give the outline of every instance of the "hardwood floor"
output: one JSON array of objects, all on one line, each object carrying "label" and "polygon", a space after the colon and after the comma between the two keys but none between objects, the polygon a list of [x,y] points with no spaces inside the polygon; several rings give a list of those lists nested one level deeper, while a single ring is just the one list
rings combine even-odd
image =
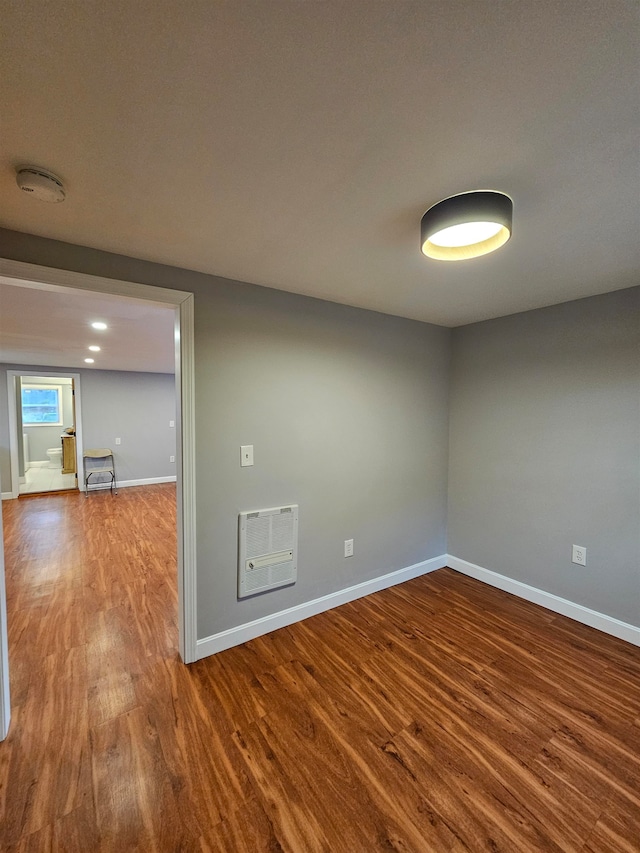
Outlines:
[{"label": "hardwood floor", "polygon": [[187,667],[177,657],[174,486],[123,489],[118,496],[69,494],[4,502],[13,717],[9,737],[0,746],[0,849],[9,853],[32,851],[172,851],[259,853],[263,851],[399,851],[421,853],[565,851],[591,853],[637,853],[640,849],[640,650],[445,569],[328,612]]}]

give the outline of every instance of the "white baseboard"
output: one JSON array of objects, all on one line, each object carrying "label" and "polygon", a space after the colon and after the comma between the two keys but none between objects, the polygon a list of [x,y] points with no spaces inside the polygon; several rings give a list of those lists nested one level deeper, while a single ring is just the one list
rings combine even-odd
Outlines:
[{"label": "white baseboard", "polygon": [[640,627],[635,626],[550,593],[458,558],[448,554],[446,565],[461,573],[541,606],[635,645],[640,647]]},{"label": "white baseboard", "polygon": [[447,556],[442,555],[329,594],[210,636],[197,641],[196,659],[200,659],[219,652],[333,608],[446,566]]},{"label": "white baseboard", "polygon": [[[172,476],[149,478],[133,480],[117,481],[117,489],[134,486],[150,485],[164,483],[176,482],[176,474]],[[89,491],[96,491],[111,488],[109,483],[97,483],[93,484],[89,484]],[[11,492],[1,492],[1,500],[6,500],[17,499],[18,495],[15,495]],[[80,485],[82,491],[82,482]]]},{"label": "white baseboard", "polygon": [[[119,481],[117,481],[117,489],[135,486],[150,485],[164,483],[176,482],[176,475],[150,478]],[[90,483],[88,487],[88,491],[94,491],[106,489],[110,489],[110,482],[104,483]]]},{"label": "white baseboard", "polygon": [[29,462],[29,468],[49,468],[50,464],[49,460],[37,460]]}]

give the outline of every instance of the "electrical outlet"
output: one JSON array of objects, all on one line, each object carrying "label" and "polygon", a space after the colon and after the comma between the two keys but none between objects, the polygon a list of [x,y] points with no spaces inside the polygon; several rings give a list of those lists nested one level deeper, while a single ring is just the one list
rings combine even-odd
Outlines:
[{"label": "electrical outlet", "polygon": [[169,422],[169,426],[170,428],[174,428],[175,426],[175,422],[174,420],[170,420]]},{"label": "electrical outlet", "polygon": [[254,462],[254,452],[253,445],[248,445],[244,446],[241,446],[241,467],[246,467],[253,466]]},{"label": "electrical outlet", "polygon": [[176,456],[172,455],[170,457],[170,463],[175,463],[175,457]]},{"label": "electrical outlet", "polygon": [[121,439],[120,437],[116,437],[115,440],[115,445],[121,445]]},{"label": "electrical outlet", "polygon": [[354,552],[354,542],[353,538],[348,540],[345,540],[344,545],[344,558],[352,557]]},{"label": "electrical outlet", "polygon": [[572,562],[582,566],[586,566],[586,548],[582,546],[576,545],[572,545]]}]

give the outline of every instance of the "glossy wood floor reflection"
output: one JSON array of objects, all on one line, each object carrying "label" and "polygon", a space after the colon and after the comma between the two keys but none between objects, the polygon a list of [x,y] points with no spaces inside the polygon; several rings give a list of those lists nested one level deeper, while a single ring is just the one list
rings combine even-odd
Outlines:
[{"label": "glossy wood floor reflection", "polygon": [[640,650],[445,569],[342,607],[185,668],[176,656],[175,491],[173,486],[122,489],[120,494],[64,495],[4,502],[13,714],[9,738],[0,745],[0,850],[16,851],[127,851],[255,853],[270,851],[353,853],[391,850],[420,853],[565,851],[591,853],[637,853],[640,849]]}]

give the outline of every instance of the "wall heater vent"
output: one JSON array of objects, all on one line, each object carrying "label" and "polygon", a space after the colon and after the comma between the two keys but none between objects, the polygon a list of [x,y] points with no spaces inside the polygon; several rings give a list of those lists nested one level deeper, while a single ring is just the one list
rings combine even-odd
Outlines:
[{"label": "wall heater vent", "polygon": [[298,505],[239,513],[239,553],[238,576],[238,597],[243,598],[257,593],[295,583],[297,576],[298,524]]}]

